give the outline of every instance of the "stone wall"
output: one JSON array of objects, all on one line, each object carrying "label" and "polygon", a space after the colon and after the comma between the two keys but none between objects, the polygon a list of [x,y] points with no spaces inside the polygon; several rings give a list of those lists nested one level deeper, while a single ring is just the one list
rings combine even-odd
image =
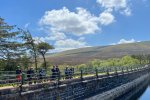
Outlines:
[{"label": "stone wall", "polygon": [[[91,97],[98,94],[101,94],[112,89],[116,88],[116,89],[113,96],[116,96],[117,98],[118,94],[117,92],[124,93],[128,91],[130,89],[126,87],[122,87],[121,90],[117,91],[118,90],[117,87],[124,85],[122,84],[127,84],[131,82],[134,84],[135,83],[134,81],[140,82],[141,81],[136,81],[141,77],[145,77],[146,74],[150,72],[150,68],[148,67],[142,69],[130,72],[125,73],[121,73],[115,74],[110,75],[97,78],[98,77],[90,77],[85,80],[86,79],[80,80],[74,80],[63,82],[62,81],[61,85],[57,85],[51,84],[53,85],[46,84],[39,88],[29,90],[26,92],[22,92],[20,95],[19,93],[11,94],[12,93],[6,94],[0,93],[0,100],[83,100],[83,99]],[[14,90],[10,90],[8,91],[12,91]],[[99,98],[102,100],[103,96],[102,98]],[[124,90],[125,91],[121,91],[122,90]],[[106,97],[108,96],[106,95],[105,95]],[[38,87],[37,85],[36,87]]]},{"label": "stone wall", "polygon": [[[129,94],[127,93],[131,91],[129,90],[140,90],[145,84],[147,84],[148,79],[150,75],[150,74],[145,74],[147,75],[144,75],[132,81],[117,87],[113,89],[108,91],[101,94],[99,94],[95,96],[91,97],[85,100],[115,100],[113,99],[118,100],[131,100],[130,98],[132,97],[133,93],[132,94],[127,96],[127,95],[126,96],[128,97],[124,97],[124,93],[125,94]],[[134,92],[132,91],[130,92]]]}]

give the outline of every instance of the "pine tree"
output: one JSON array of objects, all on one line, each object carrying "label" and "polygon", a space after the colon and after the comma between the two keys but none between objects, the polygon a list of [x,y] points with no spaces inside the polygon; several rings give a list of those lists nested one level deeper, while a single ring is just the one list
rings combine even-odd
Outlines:
[{"label": "pine tree", "polygon": [[1,61],[5,61],[6,63],[6,68],[4,69],[8,70],[12,70],[14,66],[12,65],[11,65],[13,61],[14,61],[19,58],[25,53],[25,49],[22,38],[21,36],[23,35],[19,32],[20,31],[16,29],[15,26],[11,26],[4,22],[4,19],[0,18],[0,59]]}]

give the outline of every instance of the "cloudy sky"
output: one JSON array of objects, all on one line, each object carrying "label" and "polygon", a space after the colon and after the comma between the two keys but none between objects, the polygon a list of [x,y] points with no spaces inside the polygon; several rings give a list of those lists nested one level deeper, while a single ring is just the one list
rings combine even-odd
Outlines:
[{"label": "cloudy sky", "polygon": [[56,48],[55,51],[59,51],[77,48],[92,46],[98,46],[114,44],[129,43],[140,41],[145,41],[150,40],[150,0],[0,0],[0,17],[4,18],[7,23],[11,25],[16,25],[21,28],[30,30],[33,36],[36,40],[43,41],[47,42],[51,44]]}]

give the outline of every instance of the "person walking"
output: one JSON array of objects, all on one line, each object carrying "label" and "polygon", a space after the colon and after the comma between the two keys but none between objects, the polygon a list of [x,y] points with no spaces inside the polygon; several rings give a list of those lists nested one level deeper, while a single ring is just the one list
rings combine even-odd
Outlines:
[{"label": "person walking", "polygon": [[54,65],[53,68],[51,70],[52,73],[51,80],[55,80],[57,74],[56,73],[56,67]]},{"label": "person walking", "polygon": [[19,82],[21,79],[21,75],[22,71],[20,67],[21,66],[17,66],[16,73],[16,78]]},{"label": "person walking", "polygon": [[70,70],[70,79],[72,79],[74,74],[74,68],[71,67]]},{"label": "person walking", "polygon": [[29,67],[27,73],[27,77],[30,85],[31,83],[32,85],[32,80],[34,75],[34,71],[33,68]]},{"label": "person walking", "polygon": [[44,69],[41,68],[39,71],[39,79],[43,79],[44,75],[45,77],[45,73]]},{"label": "person walking", "polygon": [[65,72],[65,79],[69,79],[69,71],[68,67],[66,67]]},{"label": "person walking", "polygon": [[60,71],[58,66],[56,64],[56,77],[59,81],[60,77]]}]

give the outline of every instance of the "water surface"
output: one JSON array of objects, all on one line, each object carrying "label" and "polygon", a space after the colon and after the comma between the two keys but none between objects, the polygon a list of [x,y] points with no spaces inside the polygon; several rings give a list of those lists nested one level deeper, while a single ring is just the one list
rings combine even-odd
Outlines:
[{"label": "water surface", "polygon": [[150,84],[145,91],[140,97],[138,100],[150,100]]}]

